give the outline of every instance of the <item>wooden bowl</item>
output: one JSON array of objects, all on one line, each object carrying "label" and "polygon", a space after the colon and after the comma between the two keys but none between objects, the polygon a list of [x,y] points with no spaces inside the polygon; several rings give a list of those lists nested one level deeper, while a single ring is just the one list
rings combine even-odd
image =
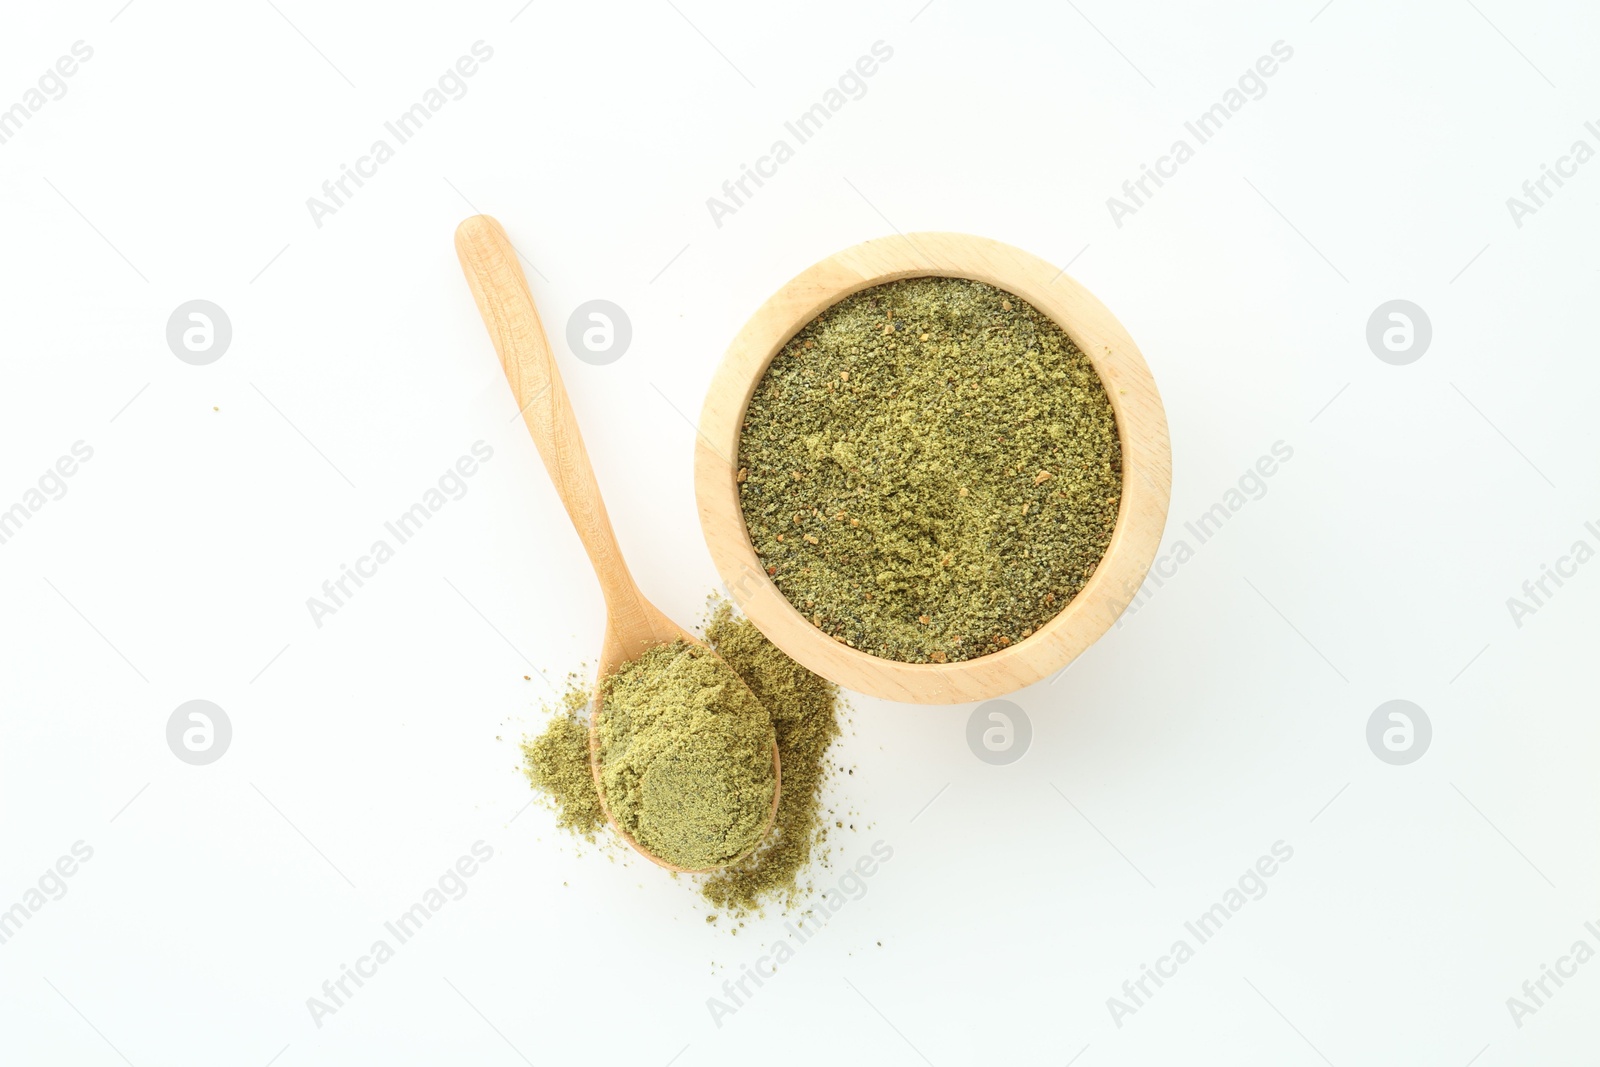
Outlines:
[{"label": "wooden bowl", "polygon": [[[794,660],[844,688],[880,698],[916,703],[953,703],[993,698],[1043,679],[1071,662],[1112,625],[1136,594],[1158,550],[1170,499],[1171,457],[1166,419],[1156,385],[1135,343],[1109,310],[1080,285],[1050,264],[1016,248],[984,238],[952,233],[916,233],[865,242],[822,260],[787,283],[757,311],[734,340],[713,379],[701,415],[695,462],[696,494],[705,540],[730,595],[763,634]],[[1017,295],[1054,320],[1089,358],[1108,392],[1122,449],[1122,493],[1113,538],[1089,581],[1058,614],[1026,638],[999,651],[960,662],[913,664],[871,655],[840,642],[812,625],[784,596],[760,565],[744,520],[736,478],[741,426],[749,400],[775,354],[819,313],[853,293],[883,283],[916,276],[958,277],[982,282]]]}]

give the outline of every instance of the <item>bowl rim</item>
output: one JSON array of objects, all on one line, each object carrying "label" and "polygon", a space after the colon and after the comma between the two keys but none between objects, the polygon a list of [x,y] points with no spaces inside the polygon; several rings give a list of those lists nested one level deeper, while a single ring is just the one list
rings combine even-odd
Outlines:
[{"label": "bowl rim", "polygon": [[[824,258],[783,284],[751,317],[731,343],[711,381],[701,413],[695,453],[695,490],[703,535],[727,593],[755,626],[791,659],[846,689],[880,698],[913,703],[953,703],[990,699],[1035,683],[1066,666],[1108,630],[1136,596],[1159,549],[1170,501],[1171,459],[1166,415],[1153,377],[1135,342],[1107,307],[1061,269],[1029,253],[994,240],[960,233],[920,232],[868,240]],[[911,663],[882,658],[849,646],[813,626],[785,597],[759,563],[745,524],[736,480],[740,431],[749,400],[773,358],[791,338],[829,306],[864,289],[907,277],[957,277],[983,282],[1016,295],[1053,319],[1090,359],[1110,398],[1122,451],[1122,494],[1111,542],[1087,582],[1062,610],[1027,637],[993,653],[954,663]]]}]

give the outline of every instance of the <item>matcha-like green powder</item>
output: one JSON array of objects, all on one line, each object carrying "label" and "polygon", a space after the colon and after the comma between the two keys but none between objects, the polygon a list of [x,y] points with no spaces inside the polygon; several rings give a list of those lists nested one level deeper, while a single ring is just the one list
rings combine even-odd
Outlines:
[{"label": "matcha-like green powder", "polygon": [[698,870],[727,864],[750,853],[760,841],[771,814],[777,783],[773,760],[775,738],[771,717],[734,670],[706,648],[680,641],[649,649],[602,682],[597,730],[602,795],[617,825],[651,855],[685,869]]},{"label": "matcha-like green powder", "polygon": [[736,913],[756,910],[769,900],[790,908],[805,891],[800,878],[827,837],[828,823],[824,816],[822,789],[827,769],[823,756],[840,732],[836,711],[839,699],[838,687],[794,662],[763,635],[749,620],[735,615],[729,602],[714,603],[706,634],[707,641],[740,676],[771,713],[780,752],[782,783],[774,829],[755,855],[709,876],[701,891],[714,906]]},{"label": "matcha-like green powder", "polygon": [[523,740],[524,772],[535,789],[543,793],[552,801],[560,827],[589,840],[594,840],[595,832],[605,827],[605,818],[594,783],[589,754],[589,691],[573,677],[569,677],[567,687],[542,733]]},{"label": "matcha-like green powder", "polygon": [[787,599],[812,623],[836,639],[870,654],[906,662],[955,662],[995,652],[1030,635],[1059,612],[1089,579],[1113,536],[1121,493],[1121,451],[1110,400],[1089,359],[1054,321],[1018,297],[981,282],[925,276],[874,286],[825,309],[780,350],[752,394],[741,431],[738,478],[743,515],[759,560]]},{"label": "matcha-like green powder", "polygon": [[[840,733],[838,688],[791,660],[724,600],[713,600],[705,635],[708,643],[769,712],[780,755],[782,779],[778,811],[770,832],[751,855],[702,877],[699,891],[715,909],[740,916],[771,904],[792,908],[809,889],[808,874],[820,856],[835,821],[823,800],[823,785],[831,769],[824,756]],[[576,678],[569,678],[567,690],[539,734],[523,740],[524,770],[531,784],[551,802],[559,827],[591,841],[606,826],[589,763],[588,734],[589,693]]]}]

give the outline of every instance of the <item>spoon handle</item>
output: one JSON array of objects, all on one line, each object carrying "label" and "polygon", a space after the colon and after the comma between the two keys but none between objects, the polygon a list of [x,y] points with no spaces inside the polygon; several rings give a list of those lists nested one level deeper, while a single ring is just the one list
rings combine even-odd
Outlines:
[{"label": "spoon handle", "polygon": [[639,626],[651,613],[628,570],[605,509],[583,441],[516,252],[499,221],[480,214],[464,220],[455,231],[455,246],[464,272],[528,430],[596,572],[614,628],[626,632]]}]

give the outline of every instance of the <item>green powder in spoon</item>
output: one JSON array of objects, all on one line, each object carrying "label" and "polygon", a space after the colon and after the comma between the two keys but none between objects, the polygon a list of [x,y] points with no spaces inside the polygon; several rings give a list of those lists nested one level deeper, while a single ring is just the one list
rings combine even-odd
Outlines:
[{"label": "green powder in spoon", "polygon": [[[807,891],[807,873],[819,858],[834,820],[823,802],[823,785],[830,768],[824,756],[839,733],[837,687],[791,660],[725,601],[714,601],[705,634],[708,643],[741,678],[769,712],[779,748],[782,772],[779,809],[771,832],[752,855],[704,877],[699,886],[706,900],[719,910],[742,915],[772,903],[790,909]],[[541,734],[523,741],[524,771],[532,785],[552,803],[559,826],[590,841],[605,826],[588,761],[587,716],[590,695],[574,677]]]},{"label": "green powder in spoon", "polygon": [[602,682],[597,733],[604,798],[618,826],[652,856],[690,870],[721,866],[745,855],[757,846],[767,825],[777,785],[773,763],[774,730],[770,716],[732,668],[707,649],[680,641],[651,648]]}]

